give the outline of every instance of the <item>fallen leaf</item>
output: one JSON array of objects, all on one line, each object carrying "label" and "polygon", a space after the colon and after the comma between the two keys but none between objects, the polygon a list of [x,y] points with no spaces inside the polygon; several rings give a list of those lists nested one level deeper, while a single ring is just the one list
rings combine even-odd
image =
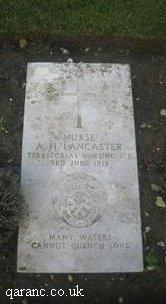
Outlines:
[{"label": "fallen leaf", "polygon": [[166,205],[164,201],[161,196],[157,196],[157,198],[155,204],[157,207],[162,208],[166,208]]},{"label": "fallen leaf", "polygon": [[24,38],[22,38],[21,40],[20,38],[19,45],[21,48],[24,48],[28,46],[28,43],[26,39]]}]

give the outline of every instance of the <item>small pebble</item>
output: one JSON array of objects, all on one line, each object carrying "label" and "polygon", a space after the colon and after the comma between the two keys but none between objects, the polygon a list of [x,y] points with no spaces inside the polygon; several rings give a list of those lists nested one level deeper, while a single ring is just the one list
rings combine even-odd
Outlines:
[{"label": "small pebble", "polygon": [[139,127],[144,128],[148,125],[146,123],[142,123],[144,124],[140,124],[142,125]]},{"label": "small pebble", "polygon": [[145,210],[145,214],[148,218],[149,214],[147,211],[146,212]]},{"label": "small pebble", "polygon": [[68,50],[64,48],[60,48],[60,49],[64,55],[68,55],[69,54],[69,50]]},{"label": "small pebble", "polygon": [[149,124],[144,123],[139,126],[142,128],[147,128],[145,127],[150,128],[151,128],[151,125]]},{"label": "small pebble", "polygon": [[166,118],[166,109],[162,109],[160,112],[161,117],[162,116],[165,116]]},{"label": "small pebble", "polygon": [[148,226],[145,227],[145,232],[148,233],[150,232],[151,228]]},{"label": "small pebble", "polygon": [[73,276],[70,274],[68,274],[68,281],[71,282],[73,281]]},{"label": "small pebble", "polygon": [[121,303],[119,304],[123,303],[123,298],[121,297],[118,298],[118,303]]},{"label": "small pebble", "polygon": [[152,271],[156,268],[153,266],[148,266],[146,267],[148,271]]},{"label": "small pebble", "polygon": [[67,62],[69,63],[73,63],[73,59],[72,58],[68,58]]},{"label": "small pebble", "polygon": [[89,52],[91,49],[92,48],[89,47],[85,48],[85,52]]},{"label": "small pebble", "polygon": [[158,242],[157,241],[157,245],[160,247],[164,247],[163,248],[165,247],[165,243],[162,241]]},{"label": "small pebble", "polygon": [[154,183],[151,184],[151,189],[157,192],[161,190],[161,187],[158,185]]}]

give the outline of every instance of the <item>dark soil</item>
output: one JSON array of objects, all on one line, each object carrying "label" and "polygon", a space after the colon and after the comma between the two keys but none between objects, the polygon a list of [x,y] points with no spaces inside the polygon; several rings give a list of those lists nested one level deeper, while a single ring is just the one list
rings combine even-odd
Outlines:
[{"label": "dark soil", "polygon": [[[5,130],[1,130],[0,139],[0,167],[9,172],[12,176],[20,174],[22,131],[24,107],[24,102],[26,71],[26,64],[30,61],[40,61],[61,62],[65,61],[70,57],[76,62],[82,61],[87,62],[104,62],[129,63],[131,67],[137,144],[139,175],[143,238],[144,242],[144,250],[145,268],[144,272],[136,274],[72,274],[73,279],[70,283],[67,274],[17,274],[16,269],[17,239],[17,229],[1,240],[0,263],[0,281],[1,303],[68,303],[72,302],[79,303],[123,303],[144,303],[149,304],[166,303],[166,246],[160,246],[156,243],[163,241],[166,245],[166,208],[160,208],[155,205],[156,198],[159,194],[166,201],[166,181],[165,177],[166,167],[166,147],[165,143],[166,133],[166,117],[159,114],[162,108],[166,108],[166,56],[151,53],[126,49],[114,49],[99,42],[86,53],[84,49],[90,45],[80,45],[68,42],[59,43],[31,43],[25,50],[14,44],[4,43],[1,48],[0,55],[0,118],[3,118]],[[5,290],[19,288],[45,288],[46,290],[63,288],[65,290],[77,286],[84,289],[85,297],[77,297],[73,298],[63,297],[18,297],[11,301],[5,295]],[[69,56],[62,54],[59,47],[66,47],[70,52]],[[157,184],[159,189],[153,191],[150,184]],[[145,226],[152,229],[145,234]]]}]

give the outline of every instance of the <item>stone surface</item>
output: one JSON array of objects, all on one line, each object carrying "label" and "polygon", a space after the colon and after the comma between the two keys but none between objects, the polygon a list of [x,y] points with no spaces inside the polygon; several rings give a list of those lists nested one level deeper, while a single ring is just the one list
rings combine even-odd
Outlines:
[{"label": "stone surface", "polygon": [[142,271],[143,266],[142,257],[142,246],[140,212],[136,154],[130,69],[128,65],[113,64],[35,63],[28,64],[26,92],[22,160],[22,185],[25,197],[25,204],[23,210],[23,217],[20,223],[18,246],[18,260],[17,271],[22,272],[133,272]]}]

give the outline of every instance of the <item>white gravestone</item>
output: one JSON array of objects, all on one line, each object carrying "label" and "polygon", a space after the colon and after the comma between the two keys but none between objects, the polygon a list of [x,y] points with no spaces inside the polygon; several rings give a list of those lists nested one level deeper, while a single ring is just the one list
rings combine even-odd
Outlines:
[{"label": "white gravestone", "polygon": [[28,64],[24,121],[22,160],[22,186],[25,197],[22,219],[20,223],[18,245],[18,272],[28,272],[32,273],[43,272],[51,273],[98,272],[137,272],[143,269],[140,211],[135,136],[130,69],[128,65],[116,64],[31,63]]}]

